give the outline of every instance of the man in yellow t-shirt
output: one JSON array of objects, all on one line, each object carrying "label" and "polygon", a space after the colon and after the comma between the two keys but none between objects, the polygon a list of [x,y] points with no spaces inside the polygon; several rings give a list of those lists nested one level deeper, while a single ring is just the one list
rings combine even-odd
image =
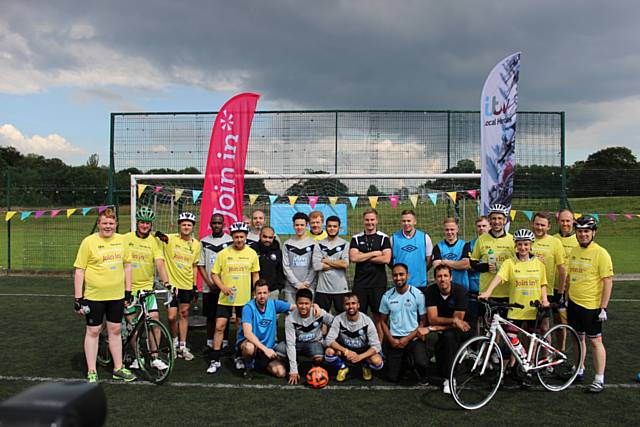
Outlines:
[{"label": "man in yellow t-shirt", "polygon": [[[189,311],[191,304],[197,297],[196,281],[197,275],[197,264],[200,258],[201,246],[200,242],[191,236],[196,222],[196,216],[190,212],[181,212],[178,217],[179,233],[167,235],[156,232],[156,236],[165,243],[163,248],[166,267],[168,273],[170,286],[176,294],[168,309],[168,320],[171,334],[174,339],[174,344],[178,348],[177,356],[186,360],[193,360],[194,356],[186,345],[188,329]],[[178,321],[178,310],[180,317]]]},{"label": "man in yellow t-shirt", "polygon": [[[604,374],[606,362],[606,352],[602,339],[602,323],[607,320],[607,307],[612,293],[613,277],[613,268],[611,258],[606,250],[593,241],[597,228],[596,220],[592,216],[586,215],[577,219],[574,225],[579,246],[572,251],[569,257],[568,266],[567,283],[569,304],[567,309],[569,324],[579,333],[583,346],[586,350],[585,334],[589,339],[593,352],[593,361],[595,372],[594,382],[588,386],[586,391],[593,393],[598,393],[604,390]],[[578,375],[581,380],[584,373],[585,350]]]},{"label": "man in yellow t-shirt", "polygon": [[[259,278],[260,269],[258,256],[255,251],[246,245],[246,239],[248,232],[248,228],[244,223],[236,222],[229,228],[234,243],[218,253],[211,274],[213,283],[220,289],[220,293],[217,310],[213,344],[212,359],[206,372],[210,374],[217,373],[221,369],[220,358],[221,347],[225,328],[235,309],[237,324],[241,318],[243,306],[251,299],[252,287]],[[236,361],[237,368],[241,370],[245,366],[239,366]]]},{"label": "man in yellow t-shirt", "polygon": [[567,261],[572,250],[578,246],[578,243],[573,226],[574,220],[574,213],[569,209],[564,209],[558,213],[557,221],[559,228],[559,232],[553,235],[561,241],[561,242],[565,252],[565,258]]},{"label": "man in yellow t-shirt", "polygon": [[324,214],[320,211],[313,211],[309,213],[309,223],[310,229],[306,232],[307,236],[318,242],[323,240],[328,237],[327,232],[323,229],[324,223]]},{"label": "man in yellow t-shirt", "polygon": [[[472,268],[476,271],[480,272],[480,292],[486,291],[503,263],[508,259],[513,259],[515,255],[513,236],[504,229],[509,214],[509,210],[506,206],[499,204],[495,204],[490,206],[488,215],[489,219],[490,229],[487,233],[480,235],[477,239],[470,257]],[[493,293],[494,299],[506,301],[509,295],[508,287],[506,283],[497,287]],[[495,256],[495,262],[491,259]],[[478,314],[481,318],[482,313]]]},{"label": "man in yellow t-shirt", "polygon": [[87,378],[88,382],[97,382],[96,360],[100,333],[105,317],[109,339],[109,349],[114,363],[113,380],[132,381],[137,378],[122,365],[122,342],[120,332],[121,321],[123,317],[125,299],[130,302],[131,290],[131,265],[123,236],[115,232],[117,225],[117,220],[114,210],[107,208],[99,214],[97,222],[98,232],[85,238],[80,245],[74,265],[74,294],[75,298],[74,309],[77,314],[85,316],[86,326],[84,349],[88,371]]}]

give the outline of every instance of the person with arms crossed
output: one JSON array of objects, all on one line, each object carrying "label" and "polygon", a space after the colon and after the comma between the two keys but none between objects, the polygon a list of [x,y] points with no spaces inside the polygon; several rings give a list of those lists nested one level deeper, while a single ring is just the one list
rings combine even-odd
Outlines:
[{"label": "person with arms crossed", "polygon": [[401,221],[402,229],[394,233],[391,238],[393,264],[402,263],[408,266],[409,270],[409,285],[416,287],[423,291],[427,285],[427,271],[431,267],[432,259],[433,245],[430,236],[426,233],[416,228],[417,221],[415,211],[408,209],[401,212]]},{"label": "person with arms crossed", "polygon": [[[212,281],[220,291],[217,310],[212,356],[209,367],[206,372],[212,375],[221,369],[220,354],[225,329],[234,310],[238,320],[242,317],[243,306],[251,300],[252,286],[258,281],[260,268],[258,257],[255,251],[246,245],[246,237],[248,233],[248,228],[243,222],[235,222],[230,228],[233,244],[219,252],[214,264],[211,275]],[[240,357],[236,357],[235,362],[236,369],[244,369],[245,365]]]},{"label": "person with arms crossed", "polygon": [[411,360],[419,381],[420,385],[428,385],[427,372],[428,359],[424,342],[418,338],[418,328],[426,325],[426,310],[424,294],[416,288],[408,284],[409,273],[406,265],[399,263],[392,266],[392,276],[394,287],[388,290],[383,296],[380,307],[382,328],[386,338],[384,345],[384,352],[387,363],[387,377],[392,382],[399,382],[404,360]]},{"label": "person with arms crossed", "polygon": [[186,345],[189,323],[189,311],[191,304],[197,297],[196,281],[197,277],[197,264],[200,258],[201,248],[200,242],[191,235],[196,222],[195,214],[186,211],[179,214],[178,219],[179,233],[165,235],[158,231],[155,236],[165,243],[163,248],[166,267],[168,272],[170,285],[176,293],[168,309],[168,320],[171,334],[177,347],[177,356],[186,360],[193,360],[194,356]]},{"label": "person with arms crossed", "polygon": [[322,212],[318,211],[313,211],[309,213],[309,229],[307,232],[307,236],[315,240],[316,241],[320,241],[327,238],[327,231],[323,230],[324,220],[324,216]]},{"label": "person with arms crossed", "polygon": [[314,268],[318,273],[318,279],[315,300],[321,308],[329,312],[333,304],[337,315],[343,311],[343,297],[348,291],[347,271],[349,264],[349,246],[347,242],[338,236],[340,225],[340,219],[336,216],[330,216],[326,222],[326,228],[327,238],[318,243],[319,250],[314,252],[313,263]]},{"label": "person with arms crossed", "polygon": [[608,252],[594,241],[597,229],[597,222],[592,216],[586,215],[576,219],[574,226],[579,246],[572,250],[568,262],[567,286],[568,292],[568,306],[567,310],[569,325],[573,327],[579,334],[583,348],[583,357],[578,375],[581,380],[584,374],[584,360],[586,356],[586,335],[589,339],[593,353],[593,361],[595,373],[594,381],[585,390],[592,393],[598,393],[604,391],[604,375],[606,364],[606,352],[602,339],[602,326],[608,317],[607,308],[612,294],[613,278],[613,268],[611,258]]},{"label": "person with arms crossed", "polygon": [[469,336],[470,326],[466,319],[468,304],[467,290],[462,286],[452,283],[452,272],[450,267],[441,264],[434,268],[434,273],[436,284],[428,286],[425,292],[427,311],[427,318],[429,326],[419,328],[418,335],[425,340],[429,333],[438,332],[438,339],[435,345],[436,364],[439,374],[444,378],[443,389],[444,394],[450,394],[449,374],[453,360],[460,346]]},{"label": "person with arms crossed", "polygon": [[[224,226],[224,217],[218,213],[212,215],[210,219],[210,226],[212,233],[202,238],[200,242],[202,246],[201,253],[198,264],[198,269],[203,280],[202,293],[202,312],[206,319],[206,332],[207,338],[206,345],[208,350],[213,349],[213,341],[215,330],[215,319],[220,292],[219,288],[214,284],[211,278],[211,272],[216,259],[219,252],[231,245],[233,240],[230,235],[223,232]],[[226,327],[222,347],[223,348],[228,347],[229,326]]]},{"label": "person with arms crossed", "polygon": [[312,363],[316,366],[320,366],[324,360],[324,353],[322,329],[323,325],[330,326],[335,317],[320,308],[317,314],[313,311],[313,293],[308,289],[299,289],[296,294],[296,304],[285,320],[285,340],[276,345],[275,350],[279,356],[288,358],[289,364],[288,384],[298,384],[300,378],[297,360],[298,353],[312,358]]},{"label": "person with arms crossed", "polygon": [[[468,310],[469,318],[476,323],[476,335],[480,334],[481,322],[478,321],[479,307],[477,299],[480,287],[480,273],[472,268],[467,271],[468,276],[469,290],[468,294],[469,294]],[[489,222],[486,216],[480,216],[475,221],[476,237],[468,242],[469,258],[470,258],[478,238],[489,230]]]},{"label": "person with arms crossed", "polygon": [[77,314],[85,316],[86,326],[84,342],[84,349],[88,372],[87,377],[88,382],[98,382],[96,363],[100,333],[105,317],[109,339],[109,348],[114,364],[112,379],[128,382],[136,379],[135,375],[122,366],[122,354],[121,324],[124,313],[124,301],[131,301],[131,266],[127,249],[123,236],[115,232],[117,225],[117,219],[115,213],[110,207],[98,214],[97,225],[98,231],[82,240],[74,264],[74,309]]},{"label": "person with arms crossed", "polygon": [[[159,241],[151,235],[155,212],[147,206],[143,206],[136,211],[136,230],[125,234],[124,238],[130,255],[132,274],[131,292],[135,296],[141,291],[153,290],[156,268],[159,274],[160,279],[165,287],[169,285],[168,275],[165,268],[163,252]],[[159,316],[157,300],[155,294],[148,296],[145,301],[149,315],[153,319],[159,321]],[[160,359],[154,358],[151,363],[152,367],[159,370],[165,370],[169,367]],[[137,308],[132,305],[124,309],[128,322],[134,318]],[[157,327],[154,332],[156,342],[160,342],[160,331]],[[134,369],[139,369],[138,360],[134,359],[130,367]]]},{"label": "person with arms crossed", "polygon": [[358,297],[355,293],[349,293],[344,296],[343,302],[345,311],[335,317],[325,340],[327,347],[325,351],[325,360],[329,365],[338,369],[336,380],[340,382],[345,380],[349,370],[346,362],[353,365],[362,364],[362,378],[368,381],[373,378],[371,370],[379,370],[383,368],[384,363],[382,358],[380,341],[373,321],[365,314],[361,312]]},{"label": "person with arms crossed", "polygon": [[469,291],[468,275],[467,271],[470,267],[469,257],[470,247],[465,241],[458,238],[459,227],[456,218],[445,218],[443,225],[444,239],[437,244],[433,249],[432,264],[434,267],[441,264],[449,266],[452,271],[452,283],[460,285]]},{"label": "person with arms crossed", "polygon": [[250,247],[255,250],[259,258],[260,270],[260,276],[269,283],[270,291],[270,299],[280,299],[280,294],[284,288],[285,284],[285,278],[283,268],[282,252],[280,248],[280,244],[276,238],[275,233],[273,228],[269,226],[264,226],[260,232],[259,241],[256,243],[251,243]]},{"label": "person with arms crossed", "polygon": [[356,264],[353,286],[353,291],[358,297],[358,306],[362,308],[364,314],[370,309],[375,322],[378,337],[384,337],[381,329],[379,308],[382,297],[387,289],[386,265],[391,262],[392,252],[390,239],[386,234],[377,230],[378,214],[374,208],[366,208],[363,214],[364,231],[353,236],[349,246],[349,261]]},{"label": "person with arms crossed", "polygon": [[316,285],[316,272],[313,267],[313,257],[315,252],[320,251],[316,241],[306,235],[309,219],[307,215],[301,212],[297,212],[292,218],[295,235],[291,238],[284,242],[283,253],[283,268],[286,279],[286,284],[284,290],[284,300],[292,304],[295,304],[295,293],[300,289],[306,288],[314,290]]}]

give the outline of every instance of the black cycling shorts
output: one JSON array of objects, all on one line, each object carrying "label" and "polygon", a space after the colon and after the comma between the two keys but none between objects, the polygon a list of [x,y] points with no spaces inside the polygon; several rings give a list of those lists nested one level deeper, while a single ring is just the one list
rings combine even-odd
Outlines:
[{"label": "black cycling shorts", "polygon": [[215,319],[217,309],[220,290],[202,294],[202,315],[206,317],[209,322]]},{"label": "black cycling shorts", "polygon": [[598,317],[601,309],[587,309],[569,300],[567,310],[569,325],[575,329],[578,333],[585,334],[591,338],[596,338],[602,335],[602,323]]},{"label": "black cycling shorts", "polygon": [[87,326],[101,326],[106,315],[107,322],[121,324],[124,314],[124,299],[119,300],[95,301],[85,300],[85,304],[88,306],[90,311],[85,316]]},{"label": "black cycling shorts", "polygon": [[169,307],[178,308],[178,304],[191,304],[193,300],[194,295],[194,291],[192,290],[180,289],[176,289],[177,293],[177,297],[174,297]]},{"label": "black cycling shorts", "polygon": [[236,317],[241,320],[242,314],[243,306],[230,306],[226,305],[218,304],[216,314],[216,318],[224,318],[228,319],[231,318],[233,310],[235,309]]},{"label": "black cycling shorts", "polygon": [[372,314],[379,314],[379,309],[381,301],[383,296],[386,291],[386,288],[365,288],[359,287],[353,289],[353,292],[358,298],[360,306],[360,311],[366,314],[369,308]]}]

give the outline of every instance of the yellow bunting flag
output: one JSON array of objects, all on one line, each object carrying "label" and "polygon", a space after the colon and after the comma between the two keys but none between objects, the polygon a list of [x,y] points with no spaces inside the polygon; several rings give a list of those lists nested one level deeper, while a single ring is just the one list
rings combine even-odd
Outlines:
[{"label": "yellow bunting flag", "polygon": [[13,216],[16,215],[17,212],[15,211],[7,211],[5,215],[5,221],[10,221]]},{"label": "yellow bunting flag", "polygon": [[370,196],[368,197],[370,204],[370,206],[374,209],[376,208],[378,201],[378,196]]},{"label": "yellow bunting flag", "polygon": [[335,206],[338,200],[338,197],[334,196],[330,196],[332,197],[328,197],[329,201],[332,206]]},{"label": "yellow bunting flag", "polygon": [[259,196],[254,194],[250,194],[249,197],[249,201],[250,205],[253,205],[255,203]]},{"label": "yellow bunting flag", "polygon": [[511,210],[510,212],[510,216],[512,221],[515,220],[515,215],[516,217],[517,211],[515,210]]},{"label": "yellow bunting flag", "polygon": [[580,213],[574,213],[574,219],[578,219],[578,218],[582,217],[582,214]]},{"label": "yellow bunting flag", "polygon": [[447,192],[447,194],[454,203],[456,202],[457,196],[457,192],[453,191],[454,192]]},{"label": "yellow bunting flag", "polygon": [[67,209],[66,212],[67,218],[68,218],[73,215],[76,210],[76,208],[70,208],[72,209]]},{"label": "yellow bunting flag", "polygon": [[417,206],[419,195],[415,194],[417,195],[409,195],[409,198],[414,208],[418,207]]},{"label": "yellow bunting flag", "polygon": [[289,202],[292,207],[294,206],[296,201],[298,198],[298,196],[288,196],[288,198]]},{"label": "yellow bunting flag", "polygon": [[178,201],[180,198],[184,190],[185,189],[175,189],[175,201]]},{"label": "yellow bunting flag", "polygon": [[147,187],[147,185],[143,184],[138,184],[137,186],[137,190],[138,198],[142,197],[141,196],[144,192]]}]

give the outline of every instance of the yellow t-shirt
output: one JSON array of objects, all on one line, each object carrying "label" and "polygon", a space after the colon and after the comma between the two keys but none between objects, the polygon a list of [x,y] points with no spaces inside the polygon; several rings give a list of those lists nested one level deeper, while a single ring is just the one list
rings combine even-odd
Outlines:
[{"label": "yellow t-shirt", "polygon": [[199,261],[201,249],[201,243],[193,237],[190,242],[182,239],[179,234],[168,234],[168,243],[159,243],[163,245],[165,264],[171,285],[179,289],[189,290],[193,289],[194,281],[194,266]]},{"label": "yellow t-shirt", "polygon": [[[488,232],[478,237],[477,241],[471,254],[471,259],[477,261],[484,263],[488,262],[488,252],[491,248],[496,256],[497,264],[496,269],[499,270],[504,262],[515,257],[515,249],[513,237],[510,233],[505,233],[503,237],[495,238]],[[484,272],[480,274],[480,292],[484,292],[495,277],[495,273]],[[493,297],[509,297],[509,290],[507,284],[503,283],[494,289]]]},{"label": "yellow t-shirt", "polygon": [[155,271],[155,260],[164,258],[160,242],[155,238],[151,236],[144,238],[137,237],[136,232],[130,232],[124,235],[129,254],[132,267],[132,293],[134,294],[141,290],[149,290],[153,288]]},{"label": "yellow t-shirt", "polygon": [[571,234],[568,236],[563,236],[559,233],[557,233],[553,236],[559,239],[564,249],[565,253],[565,259],[569,259],[568,258],[570,254],[573,249],[579,246],[577,239],[575,234]]},{"label": "yellow t-shirt", "polygon": [[124,263],[129,262],[128,255],[123,235],[115,233],[109,239],[101,238],[97,232],[83,239],[80,246],[73,267],[85,270],[84,283],[84,298],[95,301],[119,300],[124,298],[125,282]]},{"label": "yellow t-shirt", "polygon": [[318,235],[312,234],[310,230],[307,230],[307,231],[306,235],[316,241],[320,241],[326,239],[328,236],[327,232],[324,230],[319,234]]},{"label": "yellow t-shirt", "polygon": [[536,238],[532,246],[531,252],[535,255],[541,255],[544,259],[544,264],[546,268],[546,276],[548,281],[549,281],[547,289],[549,296],[553,295],[554,289],[560,289],[560,284],[557,275],[557,266],[565,264],[565,252],[561,242],[555,237],[547,235],[541,239]]},{"label": "yellow t-shirt", "polygon": [[575,303],[587,309],[596,309],[600,308],[602,292],[602,279],[613,276],[614,275],[611,257],[607,251],[595,242],[591,242],[587,248],[579,246],[572,250],[571,254],[568,261],[568,268],[569,298]]},{"label": "yellow t-shirt", "polygon": [[234,246],[229,246],[218,253],[212,271],[219,276],[223,285],[228,288],[236,288],[234,301],[230,301],[226,295],[221,292],[219,298],[219,304],[229,306],[244,306],[251,298],[251,287],[252,289],[251,273],[260,271],[259,260],[255,251],[246,245],[241,251],[236,250]]},{"label": "yellow t-shirt", "polygon": [[526,261],[511,259],[506,260],[497,274],[509,286],[509,303],[519,303],[525,307],[521,309],[517,308],[510,309],[507,317],[511,319],[526,320],[535,320],[537,313],[537,308],[529,306],[531,301],[542,301],[542,286],[547,287],[546,267],[537,257],[533,257]]}]

